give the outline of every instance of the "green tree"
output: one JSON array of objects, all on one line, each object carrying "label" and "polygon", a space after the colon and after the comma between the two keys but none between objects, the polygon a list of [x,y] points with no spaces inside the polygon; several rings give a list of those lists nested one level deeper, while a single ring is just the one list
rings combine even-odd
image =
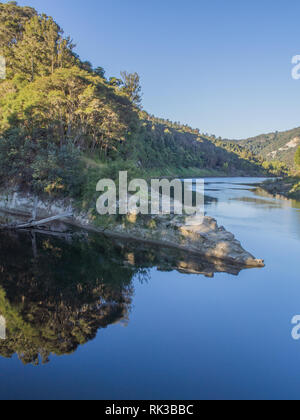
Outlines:
[{"label": "green tree", "polygon": [[28,20],[29,20],[38,13],[32,8],[28,7],[19,7],[16,2],[12,1],[5,4],[0,2],[0,50],[15,45],[22,37],[24,26]]},{"label": "green tree", "polygon": [[72,68],[56,70],[53,75],[38,78],[35,82],[27,84],[12,93],[8,90],[9,102],[6,96],[0,100],[0,107],[2,111],[0,118],[0,127],[7,130],[13,127],[24,127],[31,138],[42,136],[62,147],[69,139],[78,149],[94,151],[96,146],[107,153],[110,148],[126,139],[126,134],[134,128],[138,117],[130,101],[117,93],[111,88],[107,86],[104,80],[97,76],[73,66]]},{"label": "green tree", "polygon": [[38,15],[35,10],[27,7],[21,8],[14,2],[6,4],[0,3],[0,54],[6,57],[7,65],[7,76],[10,80],[17,74],[24,76],[29,82],[33,81],[36,77],[53,74],[56,68],[70,67],[75,64],[78,60],[73,51],[74,46],[70,38],[64,38],[62,30],[52,18],[45,15]]},{"label": "green tree", "polygon": [[44,48],[45,44],[43,41],[43,26],[41,23],[41,18],[38,16],[34,16],[31,20],[26,23],[22,39],[15,48],[14,55],[15,59],[13,64],[15,70],[27,76],[28,81],[34,81],[35,76],[43,73],[42,69],[45,70],[44,55]]},{"label": "green tree", "polygon": [[69,67],[75,64],[75,58],[72,51],[73,45],[69,38],[63,38],[62,31],[52,18],[43,15],[41,16],[35,16],[25,24],[23,37],[16,47],[14,52],[15,60],[14,64],[16,71],[27,76],[28,81],[34,81],[36,76],[46,76],[54,73],[55,69],[60,68]]},{"label": "green tree", "polygon": [[125,71],[121,72],[122,82],[123,80],[123,85],[121,89],[122,92],[126,94],[129,98],[135,105],[140,106],[141,104],[142,99],[142,95],[141,93],[142,89],[140,83],[140,76],[136,73],[129,73]]},{"label": "green tree", "polygon": [[37,12],[33,9],[29,7],[19,7],[16,2],[9,2],[5,4],[0,2],[0,54],[6,58],[7,68],[7,77],[12,77],[15,59],[14,54],[15,47],[22,38],[25,24],[29,21],[32,17],[37,15]]}]

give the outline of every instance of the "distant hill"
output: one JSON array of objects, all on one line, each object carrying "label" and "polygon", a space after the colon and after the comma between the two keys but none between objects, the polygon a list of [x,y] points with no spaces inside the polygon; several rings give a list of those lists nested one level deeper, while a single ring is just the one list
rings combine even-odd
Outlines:
[{"label": "distant hill", "polygon": [[260,135],[256,137],[251,138],[239,141],[238,140],[238,144],[245,147],[254,154],[262,156],[265,160],[270,161],[281,161],[287,164],[289,168],[294,168],[294,156],[297,149],[300,145],[300,127],[294,129],[283,132],[275,132],[267,134]]},{"label": "distant hill", "polygon": [[[125,143],[120,151],[126,160],[138,162],[141,169],[147,172],[149,171],[158,170],[157,174],[161,174],[161,167],[166,175],[176,174],[177,176],[184,175],[203,174],[205,177],[205,172],[217,175],[245,176],[262,176],[267,175],[272,168],[265,168],[263,161],[243,147],[238,145],[219,141],[206,135],[201,134],[199,130],[186,126],[151,116],[144,111],[139,113],[142,126],[136,135]],[[281,167],[277,173],[281,174]]]}]

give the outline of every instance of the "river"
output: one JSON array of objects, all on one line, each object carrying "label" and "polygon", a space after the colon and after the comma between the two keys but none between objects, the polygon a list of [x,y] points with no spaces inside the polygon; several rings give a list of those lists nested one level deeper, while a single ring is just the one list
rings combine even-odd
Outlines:
[{"label": "river", "polygon": [[300,228],[300,203],[272,197],[253,186],[261,179],[245,178],[206,179],[206,213],[216,218],[219,224],[236,235],[246,250],[265,260],[266,267],[262,269],[236,270],[216,270],[204,261],[198,261],[170,250],[159,250],[115,241],[97,236],[78,233],[74,239],[25,234],[0,234],[0,399],[257,399],[300,399],[300,342],[292,338],[292,318],[300,313],[300,278],[299,274]]}]

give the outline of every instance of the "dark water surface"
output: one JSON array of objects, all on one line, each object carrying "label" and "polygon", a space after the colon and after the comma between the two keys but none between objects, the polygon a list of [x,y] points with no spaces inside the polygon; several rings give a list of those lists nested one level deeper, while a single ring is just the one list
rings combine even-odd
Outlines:
[{"label": "dark water surface", "polygon": [[272,198],[261,191],[254,191],[252,184],[261,180],[232,178],[206,180],[206,212],[236,235],[246,249],[266,261],[266,268],[240,271],[234,268],[205,261],[170,250],[160,250],[109,240],[95,235],[77,235],[72,239],[25,233],[12,235],[0,234],[0,353],[0,399],[275,399],[300,398],[300,342],[292,339],[292,318],[300,313],[300,278],[299,274],[300,238],[300,203]]}]

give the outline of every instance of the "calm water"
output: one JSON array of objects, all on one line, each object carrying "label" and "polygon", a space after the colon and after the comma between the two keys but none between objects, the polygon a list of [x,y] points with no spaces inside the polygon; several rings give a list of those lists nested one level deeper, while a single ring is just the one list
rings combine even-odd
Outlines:
[{"label": "calm water", "polygon": [[254,191],[252,184],[260,180],[258,179],[208,179],[206,186],[206,213],[217,218],[219,223],[235,234],[247,250],[266,261],[266,268],[238,271],[231,267],[215,267],[212,262],[206,262],[171,251],[137,247],[135,243],[127,245],[91,235],[77,236],[72,239],[43,236],[39,234],[0,235],[0,334],[4,339],[0,340],[0,399],[9,399],[271,399],[300,398],[300,343],[291,339],[291,318],[300,312],[300,278],[299,274],[300,228],[300,203],[272,198],[266,194]]}]

